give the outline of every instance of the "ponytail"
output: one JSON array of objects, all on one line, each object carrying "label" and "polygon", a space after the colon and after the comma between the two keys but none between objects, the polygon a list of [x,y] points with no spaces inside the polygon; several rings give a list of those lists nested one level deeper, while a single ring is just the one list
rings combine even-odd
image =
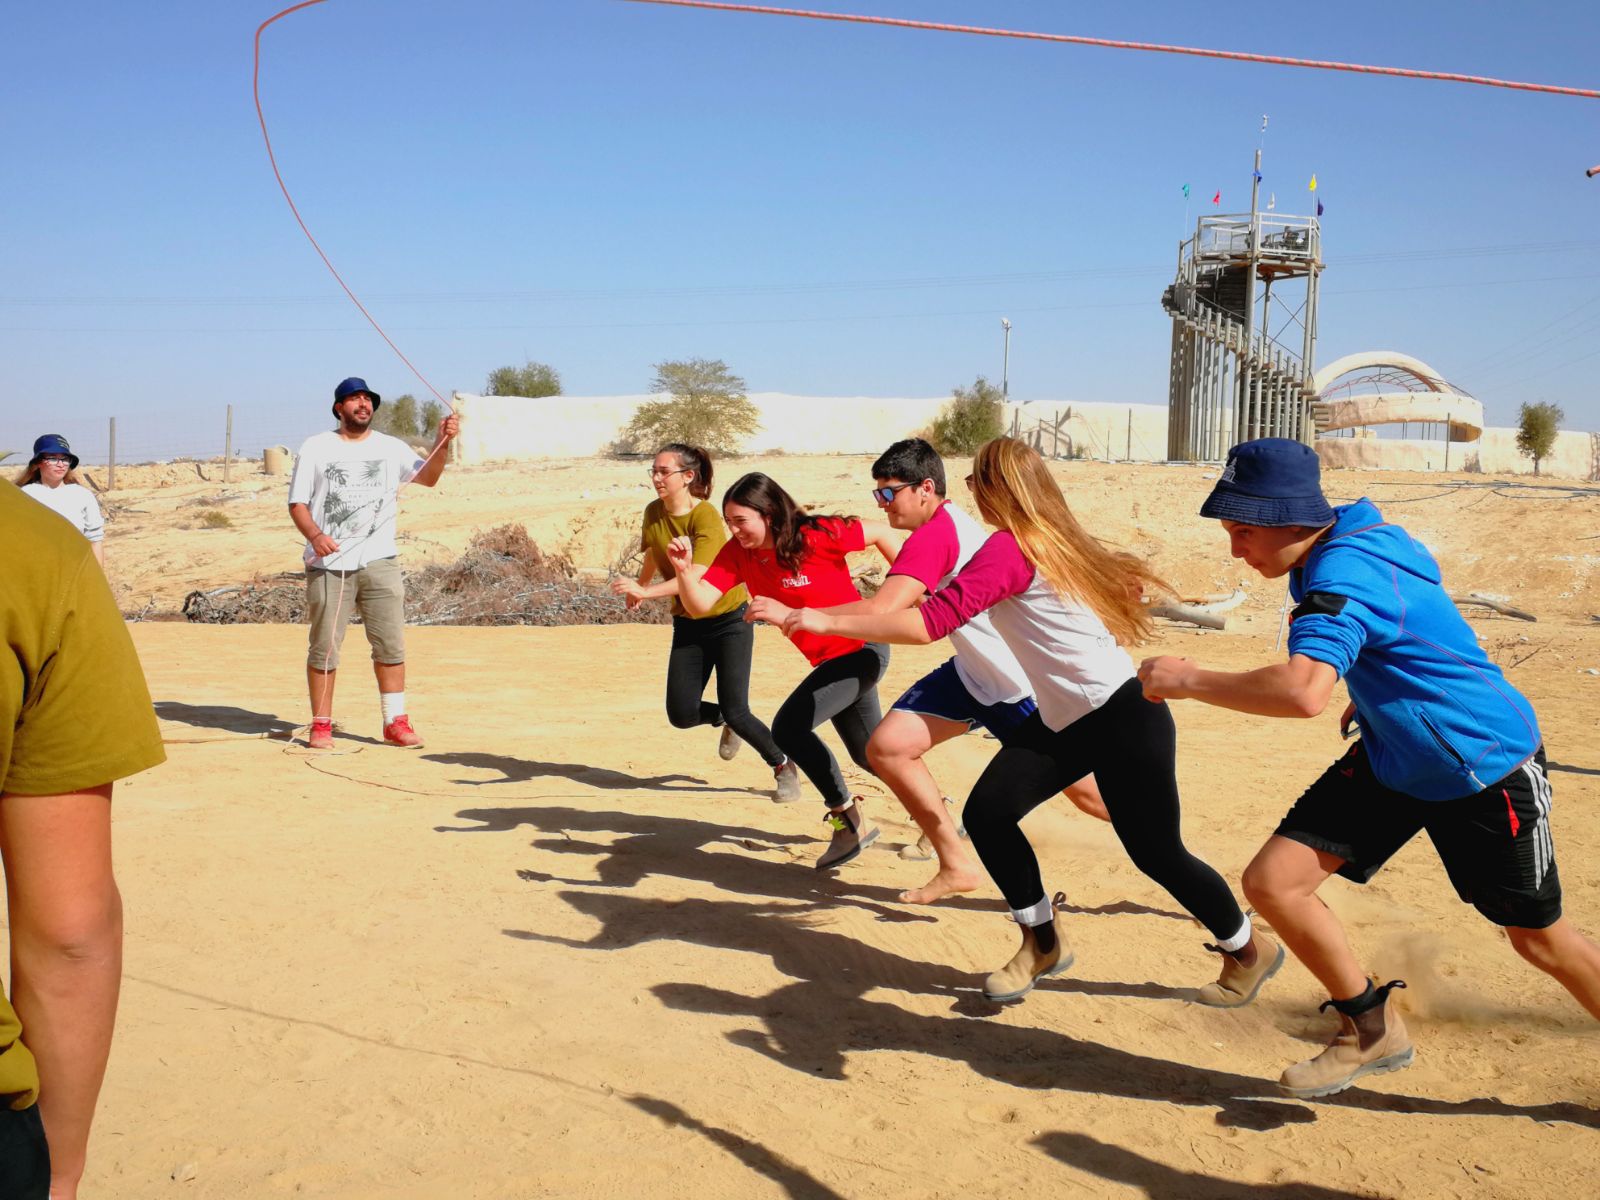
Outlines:
[{"label": "ponytail", "polygon": [[677,456],[680,470],[692,472],[694,477],[688,486],[692,495],[699,499],[708,499],[712,490],[713,468],[711,455],[706,449],[683,443],[674,442],[663,446],[657,453],[670,452]]}]

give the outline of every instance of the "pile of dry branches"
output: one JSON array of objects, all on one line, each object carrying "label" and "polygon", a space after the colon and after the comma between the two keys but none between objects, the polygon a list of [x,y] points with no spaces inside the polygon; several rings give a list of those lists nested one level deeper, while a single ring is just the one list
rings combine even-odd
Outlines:
[{"label": "pile of dry branches", "polygon": [[[412,625],[521,625],[554,626],[637,623],[662,624],[671,621],[668,605],[651,601],[630,611],[602,580],[579,576],[568,557],[543,553],[520,524],[507,524],[477,534],[461,556],[449,564],[427,566],[406,576],[406,617]],[[305,619],[304,580],[298,575],[282,575],[237,586],[189,593],[182,612],[189,621],[201,623],[302,623]]]}]

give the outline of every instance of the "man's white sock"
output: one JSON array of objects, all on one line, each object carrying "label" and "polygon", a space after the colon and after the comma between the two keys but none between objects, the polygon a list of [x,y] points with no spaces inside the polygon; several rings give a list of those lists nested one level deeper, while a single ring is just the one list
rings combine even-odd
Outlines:
[{"label": "man's white sock", "polygon": [[390,693],[380,693],[380,701],[382,713],[382,721],[386,725],[392,722],[395,718],[406,714],[406,702],[405,693],[401,691]]}]

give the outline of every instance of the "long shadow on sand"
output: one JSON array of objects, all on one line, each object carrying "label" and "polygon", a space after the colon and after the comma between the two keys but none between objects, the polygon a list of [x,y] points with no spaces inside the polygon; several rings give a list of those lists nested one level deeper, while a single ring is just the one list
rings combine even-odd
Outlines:
[{"label": "long shadow on sand", "polygon": [[1547,761],[1546,768],[1548,772],[1560,772],[1591,776],[1600,776],[1600,768],[1583,767],[1552,761]]},{"label": "long shadow on sand", "polygon": [[[820,843],[813,837],[708,822],[689,817],[667,817],[560,806],[468,809],[455,814],[460,820],[480,822],[471,826],[437,826],[439,833],[507,832],[525,825],[556,836],[534,840],[530,845],[543,852],[593,859],[594,878],[569,878],[542,871],[524,870],[517,873],[525,882],[628,890],[650,876],[702,882],[722,891],[777,900],[803,901],[822,907],[861,906],[892,922],[936,921],[934,913],[897,904],[895,889],[846,882],[836,876],[815,871],[806,859]],[[622,834],[610,843],[583,840],[579,834]],[[963,905],[993,911],[995,904],[961,897]],[[763,856],[762,851],[784,854],[780,862]]]},{"label": "long shadow on sand", "polygon": [[[1187,1066],[1043,1029],[912,1013],[892,1003],[866,999],[867,992],[887,987],[917,994],[969,996],[974,976],[948,966],[913,960],[799,920],[781,919],[772,905],[707,900],[657,901],[616,894],[564,891],[561,898],[602,925],[592,938],[580,941],[530,931],[506,930],[507,937],[606,951],[666,938],[771,957],[776,968],[797,981],[760,998],[692,983],[665,983],[651,989],[667,1006],[681,1011],[751,1018],[763,1026],[732,1032],[730,1040],[811,1078],[843,1080],[849,1053],[887,1050],[925,1054],[964,1063],[979,1074],[1010,1086],[1077,1092],[1216,1109],[1220,1125],[1259,1130],[1315,1120],[1316,1108],[1285,1099],[1262,1079]],[[1600,1128],[1600,1112],[1572,1103],[1518,1106],[1487,1098],[1450,1102],[1350,1090],[1321,1103],[1359,1109],[1425,1115],[1523,1117]]]},{"label": "long shadow on sand", "polygon": [[581,764],[546,762],[480,752],[454,752],[421,755],[427,761],[475,770],[500,771],[502,778],[485,780],[455,779],[452,783],[468,786],[494,786],[543,778],[558,777],[602,790],[649,790],[703,793],[763,794],[752,789],[711,787],[704,779],[683,774],[668,774],[653,776],[638,776],[612,769]]},{"label": "long shadow on sand", "polygon": [[624,1096],[625,1102],[657,1118],[669,1126],[687,1129],[699,1134],[737,1159],[754,1172],[771,1180],[795,1200],[843,1200],[842,1195],[827,1187],[799,1167],[778,1156],[764,1146],[730,1131],[704,1123],[669,1101],[642,1095]]},{"label": "long shadow on sand", "polygon": [[294,724],[272,715],[232,706],[218,705],[193,705],[181,702],[162,700],[154,703],[155,713],[160,719],[182,723],[201,728],[225,730],[237,734],[289,734],[296,728]]},{"label": "long shadow on sand", "polygon": [[1302,1182],[1253,1184],[1179,1170],[1115,1145],[1103,1143],[1085,1135],[1060,1131],[1045,1133],[1033,1139],[1033,1144],[1063,1163],[1106,1180],[1142,1189],[1149,1200],[1372,1200],[1373,1193],[1358,1193]]}]

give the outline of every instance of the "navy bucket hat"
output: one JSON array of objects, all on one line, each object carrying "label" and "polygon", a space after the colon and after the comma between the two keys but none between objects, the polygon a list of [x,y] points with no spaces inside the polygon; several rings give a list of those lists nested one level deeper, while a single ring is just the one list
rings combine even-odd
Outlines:
[{"label": "navy bucket hat", "polygon": [[1265,438],[1239,444],[1231,450],[1223,472],[1200,511],[1202,517],[1232,521],[1252,526],[1321,528],[1333,524],[1336,516],[1320,490],[1320,462],[1315,449],[1293,439]]},{"label": "navy bucket hat", "polygon": [[69,458],[69,469],[77,469],[80,460],[72,451],[66,439],[58,434],[47,434],[37,438],[33,446],[33,456],[29,464],[30,468],[47,455],[63,455]]},{"label": "navy bucket hat", "polygon": [[367,385],[363,379],[356,377],[349,377],[340,382],[334,390],[334,411],[337,416],[337,406],[350,396],[363,393],[370,397],[375,412],[381,403],[381,397]]}]

